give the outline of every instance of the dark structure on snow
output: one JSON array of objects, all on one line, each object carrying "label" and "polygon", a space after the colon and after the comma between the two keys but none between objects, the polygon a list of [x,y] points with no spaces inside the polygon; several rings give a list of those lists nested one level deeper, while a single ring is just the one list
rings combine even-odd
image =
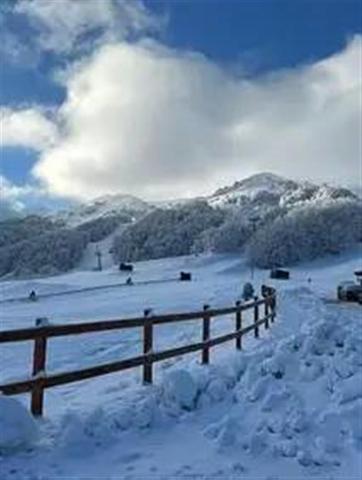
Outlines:
[{"label": "dark structure on snow", "polygon": [[270,278],[274,279],[289,280],[290,276],[290,274],[288,270],[279,269],[279,268],[277,269],[272,269],[270,273]]},{"label": "dark structure on snow", "polygon": [[128,264],[123,262],[121,262],[119,266],[119,270],[122,271],[133,272],[134,268],[132,264]]},{"label": "dark structure on snow", "polygon": [[33,290],[32,290],[29,295],[29,297],[28,297],[30,301],[37,301],[38,298],[35,291]]},{"label": "dark structure on snow", "polygon": [[185,272],[181,271],[180,274],[180,278],[179,276],[180,281],[190,281],[192,280],[192,276],[190,272]]}]

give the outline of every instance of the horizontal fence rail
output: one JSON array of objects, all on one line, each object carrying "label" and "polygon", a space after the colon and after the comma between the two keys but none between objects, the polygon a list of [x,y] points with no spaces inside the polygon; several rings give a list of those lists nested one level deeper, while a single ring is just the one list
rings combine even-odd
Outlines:
[{"label": "horizontal fence rail", "polygon": [[[268,295],[261,298],[256,297],[251,301],[244,303],[238,302],[232,307],[217,309],[212,309],[206,304],[202,310],[185,313],[153,316],[151,310],[144,310],[144,317],[62,325],[48,325],[16,330],[0,331],[0,343],[7,343],[34,340],[32,378],[8,383],[0,385],[0,392],[6,395],[13,395],[31,392],[31,413],[37,416],[43,414],[45,389],[137,367],[143,366],[143,382],[149,385],[153,380],[153,363],[190,353],[201,351],[201,360],[203,364],[208,364],[210,360],[210,348],[235,339],[236,349],[241,350],[242,346],[242,337],[253,330],[255,338],[259,338],[259,327],[263,325],[268,329],[270,322],[274,322],[276,314],[276,291],[268,286]],[[143,354],[127,359],[71,371],[51,374],[46,374],[46,366],[47,346],[49,338],[95,332],[103,332],[113,330],[129,329],[132,328],[143,328]],[[154,326],[202,319],[202,341],[157,352],[153,348]],[[211,321],[213,317],[235,314],[235,331],[212,338],[210,334]],[[253,321],[250,325],[243,327],[243,312],[253,310]],[[264,305],[264,314],[261,318],[259,308]]]}]

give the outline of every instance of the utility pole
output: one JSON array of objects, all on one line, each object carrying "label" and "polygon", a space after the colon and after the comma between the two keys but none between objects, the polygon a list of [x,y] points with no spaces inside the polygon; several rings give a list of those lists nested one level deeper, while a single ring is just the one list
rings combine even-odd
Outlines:
[{"label": "utility pole", "polygon": [[[257,224],[260,219],[260,217],[256,215],[249,217],[249,222],[250,222],[252,226],[253,235],[254,237],[257,228]],[[255,265],[254,264],[254,259],[252,259],[251,262],[251,280],[255,279],[254,278]]]},{"label": "utility pole", "polygon": [[102,271],[102,253],[97,246],[96,249],[95,254],[97,258],[97,269],[98,271]]}]

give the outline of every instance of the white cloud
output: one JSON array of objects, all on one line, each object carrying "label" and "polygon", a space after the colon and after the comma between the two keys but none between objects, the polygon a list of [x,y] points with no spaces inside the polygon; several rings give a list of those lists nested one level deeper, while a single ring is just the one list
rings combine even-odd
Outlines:
[{"label": "white cloud", "polygon": [[66,80],[67,98],[58,113],[58,121],[62,126],[62,133],[55,145],[43,152],[33,172],[56,194],[85,198],[113,192],[127,192],[150,198],[175,197],[208,192],[217,186],[258,171],[268,170],[294,177],[306,177],[317,180],[351,182],[360,174],[361,150],[361,37],[355,37],[342,52],[309,66],[247,81],[233,77],[200,55],[185,54],[165,48],[153,42],[135,44],[121,43],[104,46],[70,72]]},{"label": "white cloud", "polygon": [[46,115],[41,109],[34,107],[14,110],[4,107],[0,109],[0,146],[18,146],[32,149],[39,151],[48,148],[56,142],[57,134],[57,127]]},{"label": "white cloud", "polygon": [[158,29],[162,23],[162,19],[150,13],[140,0],[19,0],[14,9],[14,13],[25,15],[37,33],[36,37],[38,46],[43,50],[52,51],[59,53],[75,53],[94,44],[124,39],[133,34]]},{"label": "white cloud", "polygon": [[7,178],[0,174],[0,220],[9,216],[9,217],[20,213],[25,210],[25,205],[21,198],[24,194],[26,195],[30,192],[28,187],[24,188],[16,186],[10,182]]},{"label": "white cloud", "polygon": [[1,195],[2,199],[4,198],[9,199],[16,200],[20,197],[30,194],[34,191],[32,187],[28,185],[18,186],[14,184],[8,179],[4,176],[0,174],[0,179]]}]

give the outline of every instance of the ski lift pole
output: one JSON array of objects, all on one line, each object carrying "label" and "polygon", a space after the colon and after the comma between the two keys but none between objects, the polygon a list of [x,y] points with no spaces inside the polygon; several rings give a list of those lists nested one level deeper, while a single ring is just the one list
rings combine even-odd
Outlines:
[{"label": "ski lift pole", "polygon": [[[258,221],[260,220],[260,217],[255,215],[256,216],[253,216],[249,217],[249,222],[250,222],[252,226],[253,236],[255,235],[256,230]],[[251,280],[255,279],[254,278],[254,274],[255,268],[254,260],[252,257],[250,266],[251,268]]]}]

